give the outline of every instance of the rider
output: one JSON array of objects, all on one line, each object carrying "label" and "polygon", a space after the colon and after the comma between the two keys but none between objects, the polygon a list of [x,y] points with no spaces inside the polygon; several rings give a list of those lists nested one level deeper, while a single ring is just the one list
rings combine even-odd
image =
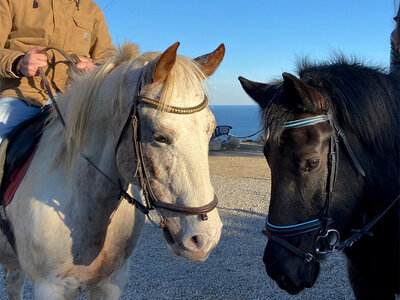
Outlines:
[{"label": "rider", "polygon": [[11,130],[25,120],[35,115],[46,103],[49,97],[43,85],[38,71],[39,67],[45,68],[53,93],[63,92],[68,78],[67,71],[69,67],[61,53],[51,50],[43,54],[44,47],[56,47],[69,54],[76,54],[81,61],[75,66],[80,70],[91,71],[96,68],[96,64],[115,53],[115,48],[112,43],[110,34],[101,9],[91,0],[10,0],[0,2],[0,143]]}]

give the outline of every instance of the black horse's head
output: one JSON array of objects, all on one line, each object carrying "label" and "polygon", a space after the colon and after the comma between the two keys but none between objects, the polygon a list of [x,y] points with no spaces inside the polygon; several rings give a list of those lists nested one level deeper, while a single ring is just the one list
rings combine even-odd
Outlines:
[{"label": "black horse's head", "polygon": [[319,261],[324,249],[340,238],[335,235],[321,240],[321,234],[334,227],[340,231],[348,226],[349,214],[351,214],[363,187],[363,183],[352,168],[348,158],[341,154],[340,172],[337,176],[335,190],[340,190],[342,194],[327,205],[328,194],[332,172],[331,154],[334,129],[328,118],[329,105],[325,95],[314,87],[288,73],[283,73],[283,81],[272,84],[257,83],[238,77],[244,89],[261,107],[265,124],[266,138],[264,153],[271,170],[272,187],[267,227],[268,242],[263,258],[268,275],[276,281],[281,288],[292,294],[298,293],[307,287],[313,286],[319,274]]}]

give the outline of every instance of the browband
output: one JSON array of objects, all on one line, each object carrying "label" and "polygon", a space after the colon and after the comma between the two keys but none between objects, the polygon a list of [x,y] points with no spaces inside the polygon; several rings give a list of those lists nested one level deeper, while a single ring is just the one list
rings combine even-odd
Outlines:
[{"label": "browband", "polygon": [[179,114],[190,114],[198,112],[204,109],[208,104],[208,99],[205,95],[203,101],[199,104],[195,106],[186,108],[182,107],[171,106],[166,104],[162,104],[158,101],[144,97],[140,97],[140,101],[148,105],[153,107],[158,108],[163,111],[170,113]]}]

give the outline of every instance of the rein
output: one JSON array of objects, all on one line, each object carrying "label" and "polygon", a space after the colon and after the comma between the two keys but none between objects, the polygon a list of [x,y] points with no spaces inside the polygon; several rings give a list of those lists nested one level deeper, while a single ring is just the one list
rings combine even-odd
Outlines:
[{"label": "rein", "polygon": [[[56,100],[51,90],[50,85],[44,72],[42,67],[38,67],[39,74],[41,77],[43,81],[43,83],[49,96],[53,104],[59,118],[63,126],[64,128],[65,126],[65,122],[60,111]],[[52,47],[46,47],[40,52],[45,53],[50,50],[53,50],[58,52],[65,57],[69,65],[73,68],[75,72],[80,72],[80,70],[76,68],[76,64],[80,62],[80,61],[79,57],[75,54],[68,55],[66,52],[58,48]]]},{"label": "rein", "polygon": [[[191,215],[200,215],[203,220],[208,220],[207,214],[217,207],[218,199],[216,194],[211,202],[203,206],[197,207],[189,207],[172,204],[158,200],[153,194],[145,166],[143,157],[142,144],[140,140],[139,129],[139,115],[137,109],[137,105],[141,102],[154,108],[162,110],[169,113],[180,114],[192,114],[200,111],[207,107],[208,101],[206,95],[200,104],[193,107],[177,107],[159,103],[158,101],[137,95],[130,116],[126,121],[124,127],[128,126],[130,118],[133,120],[134,134],[134,146],[138,167],[135,173],[139,179],[141,188],[145,197],[146,205],[144,205],[138,200],[128,194],[122,185],[121,180],[117,182],[112,179],[93,162],[77,148],[82,157],[110,182],[120,190],[120,195],[146,215],[150,218],[149,211],[156,209],[161,218],[160,226],[164,229],[165,225],[164,219],[161,214],[157,209],[161,209]],[[52,92],[48,81],[42,68],[39,68],[39,72],[42,78],[43,82],[55,108],[57,114],[64,128],[66,125],[58,106],[57,102]],[[49,47],[42,50],[45,52],[49,50],[54,50],[60,52],[74,68],[79,59],[75,54],[74,58],[58,48]],[[117,151],[118,143],[115,151]],[[121,140],[119,136],[118,141]]]},{"label": "rein", "polygon": [[400,194],[379,214],[360,230],[352,230],[353,236],[340,243],[340,234],[338,230],[334,229],[328,229],[333,222],[329,213],[329,206],[333,198],[334,189],[339,161],[339,142],[342,142],[351,161],[354,168],[361,176],[365,177],[365,172],[356,157],[344,133],[336,124],[329,114],[322,115],[285,122],[284,128],[296,128],[315,125],[324,122],[329,122],[334,131],[330,139],[330,147],[328,171],[327,196],[324,207],[321,212],[319,218],[297,224],[284,226],[280,226],[270,223],[267,215],[266,222],[266,230],[263,230],[263,234],[298,256],[302,258],[307,262],[317,262],[319,259],[309,252],[304,252],[281,237],[295,236],[319,230],[319,234],[315,240],[315,254],[323,254],[327,252],[341,251],[345,248],[350,247],[364,235],[373,236],[369,231],[386,213],[400,198]]}]

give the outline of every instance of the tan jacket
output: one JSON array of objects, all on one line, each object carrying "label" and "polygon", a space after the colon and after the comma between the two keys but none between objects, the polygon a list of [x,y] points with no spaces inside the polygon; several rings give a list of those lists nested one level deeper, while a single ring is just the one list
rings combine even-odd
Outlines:
[{"label": "tan jacket", "polygon": [[[49,98],[39,76],[31,77],[18,77],[13,71],[13,64],[17,58],[36,46],[50,46],[59,48],[70,54],[74,54],[92,59],[93,63],[99,63],[115,51],[102,11],[95,3],[90,0],[0,0],[0,70],[1,88],[0,97],[15,97],[23,99],[29,104],[37,106],[43,106]],[[68,77],[66,59],[57,52],[53,51],[47,51],[49,66],[46,73],[54,91],[63,91]],[[38,7],[34,8],[34,2],[38,2]]]}]

